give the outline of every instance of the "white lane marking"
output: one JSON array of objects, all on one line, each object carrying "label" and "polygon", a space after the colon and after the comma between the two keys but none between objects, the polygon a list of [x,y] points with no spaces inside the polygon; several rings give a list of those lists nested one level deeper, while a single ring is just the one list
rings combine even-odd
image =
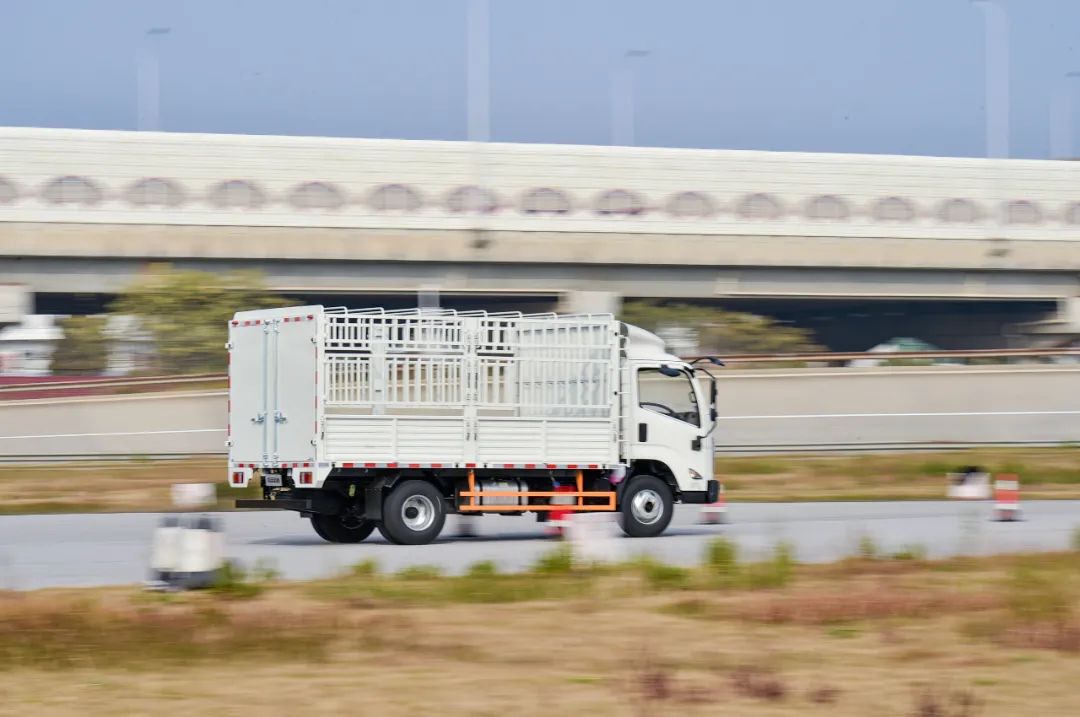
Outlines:
[{"label": "white lane marking", "polygon": [[210,428],[206,429],[183,429],[154,431],[124,432],[82,433],[29,435],[17,436],[0,436],[0,440],[15,439],[35,439],[58,438],[91,437],[105,437],[159,435],[185,433],[225,432],[226,428]]},{"label": "white lane marking", "polygon": [[996,416],[1056,415],[1080,415],[1080,410],[1064,410],[1060,411],[997,411],[975,412],[925,412],[903,413],[858,413],[836,414],[806,414],[772,415],[720,416],[716,420],[746,420],[769,419],[805,419],[828,418],[866,418],[889,417],[933,417]]}]

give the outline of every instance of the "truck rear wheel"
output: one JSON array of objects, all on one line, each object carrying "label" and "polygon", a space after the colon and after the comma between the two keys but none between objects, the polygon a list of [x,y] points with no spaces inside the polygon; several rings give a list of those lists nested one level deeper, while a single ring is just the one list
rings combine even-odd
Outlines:
[{"label": "truck rear wheel", "polygon": [[438,537],[445,523],[446,511],[445,502],[441,493],[433,484],[420,480],[406,480],[395,486],[384,500],[383,509],[383,520],[379,531],[392,542],[399,544],[413,545],[430,543]]},{"label": "truck rear wheel", "polygon": [[338,543],[358,543],[367,538],[375,528],[375,522],[347,514],[337,515],[311,514],[312,527],[320,537],[329,542]]},{"label": "truck rear wheel", "polygon": [[654,537],[664,532],[673,515],[673,497],[670,487],[659,478],[649,475],[638,475],[632,479],[621,499],[621,525],[624,533],[631,537]]}]

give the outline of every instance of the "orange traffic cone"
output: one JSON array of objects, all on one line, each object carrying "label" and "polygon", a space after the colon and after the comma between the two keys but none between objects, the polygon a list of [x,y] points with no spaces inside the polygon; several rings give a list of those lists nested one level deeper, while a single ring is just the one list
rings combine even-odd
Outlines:
[{"label": "orange traffic cone", "polygon": [[700,523],[706,525],[714,525],[723,524],[727,522],[726,516],[727,510],[726,498],[724,494],[723,486],[721,485],[718,492],[716,502],[704,505],[701,510]]},{"label": "orange traffic cone", "polygon": [[[555,497],[551,499],[553,504],[566,505],[566,509],[553,510],[549,512],[549,519],[546,524],[545,529],[545,533],[551,537],[561,537],[563,534],[563,528],[568,517],[573,511],[568,508],[576,503],[576,499],[572,497]],[[575,492],[575,487],[567,485],[557,485],[554,492],[563,493],[571,493]]]},{"label": "orange traffic cone", "polygon": [[1020,519],[1019,494],[1019,481],[1018,476],[1010,474],[1004,474],[997,477],[994,484],[994,499],[995,503],[994,512],[994,520],[1004,522],[1016,521]]}]

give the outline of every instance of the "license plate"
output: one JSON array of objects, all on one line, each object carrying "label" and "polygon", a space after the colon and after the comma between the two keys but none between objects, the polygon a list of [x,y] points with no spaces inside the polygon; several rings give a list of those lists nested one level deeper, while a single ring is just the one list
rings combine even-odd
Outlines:
[{"label": "license plate", "polygon": [[282,487],[282,477],[278,474],[268,474],[263,476],[263,485],[269,487]]}]

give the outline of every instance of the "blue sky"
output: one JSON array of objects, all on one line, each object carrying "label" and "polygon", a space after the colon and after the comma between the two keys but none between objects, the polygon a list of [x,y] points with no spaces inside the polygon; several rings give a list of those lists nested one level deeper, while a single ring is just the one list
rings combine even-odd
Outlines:
[{"label": "blue sky", "polygon": [[[652,55],[636,62],[636,137],[641,145],[972,156],[983,154],[983,17],[967,0],[491,0],[491,138],[504,142],[608,143],[612,62],[629,48],[649,49]],[[162,126],[164,130],[445,139],[464,139],[466,0],[4,0],[0,12],[0,125],[133,129],[136,122],[136,52],[147,27],[169,26],[160,48]],[[1080,3],[1073,0],[1003,0],[1011,21],[1011,155],[1044,158],[1048,152],[1048,107],[1052,89],[1066,71],[1080,70]]]}]

